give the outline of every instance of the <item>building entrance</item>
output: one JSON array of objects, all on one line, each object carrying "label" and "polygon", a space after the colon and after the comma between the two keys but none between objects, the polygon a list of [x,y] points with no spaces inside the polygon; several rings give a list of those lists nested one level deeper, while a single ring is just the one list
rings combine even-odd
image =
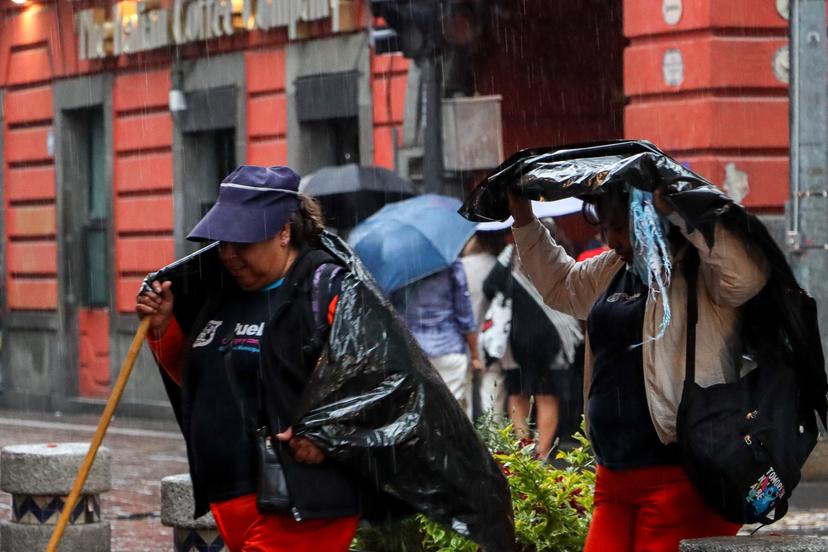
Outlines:
[{"label": "building entrance", "polygon": [[66,303],[77,329],[78,394],[82,397],[107,397],[110,388],[109,346],[110,311],[112,303],[112,264],[110,248],[111,206],[110,187],[105,174],[106,159],[103,110],[100,106],[65,111],[66,147],[64,169],[67,208],[66,213],[67,231],[65,241],[68,252],[69,292]]}]

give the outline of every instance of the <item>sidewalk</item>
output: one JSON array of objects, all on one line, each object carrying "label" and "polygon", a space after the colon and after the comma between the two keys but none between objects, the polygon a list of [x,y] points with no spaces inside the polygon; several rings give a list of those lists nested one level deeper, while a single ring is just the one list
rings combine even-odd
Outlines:
[{"label": "sidewalk", "polygon": [[[102,507],[103,517],[112,524],[112,552],[155,552],[172,550],[172,530],[160,524],[160,481],[164,476],[187,472],[187,461],[183,440],[174,421],[165,422],[128,418],[116,418],[111,425],[104,443],[112,452],[112,491],[103,495]],[[54,442],[89,442],[98,423],[97,417],[80,415],[60,416],[0,410],[0,447],[15,444]],[[800,484],[794,493],[790,511],[784,518],[774,525],[760,529],[760,533],[773,533],[828,536],[828,482],[809,482]],[[0,519],[10,519],[10,495],[0,492]],[[746,526],[742,532],[748,534],[757,526]]]},{"label": "sidewalk", "polygon": [[[187,472],[187,462],[184,444],[174,420],[167,422],[121,418],[113,420],[103,444],[112,452],[112,490],[104,494],[102,500],[102,515],[112,526],[112,551],[117,552],[155,552],[172,550],[172,529],[162,525],[160,521],[160,480],[167,475]],[[0,410],[0,446],[19,444],[51,442],[90,442],[98,421],[95,416],[60,416]],[[0,518],[9,519],[11,496],[0,492]]]}]

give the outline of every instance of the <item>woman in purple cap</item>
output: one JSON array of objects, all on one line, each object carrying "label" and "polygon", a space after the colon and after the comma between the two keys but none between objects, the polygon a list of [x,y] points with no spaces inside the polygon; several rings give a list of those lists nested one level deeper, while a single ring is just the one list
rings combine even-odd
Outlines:
[{"label": "woman in purple cap", "polygon": [[[148,341],[159,364],[182,389],[182,418],[198,518],[211,509],[227,548],[233,551],[347,551],[354,535],[360,512],[360,498],[355,480],[334,463],[308,438],[293,435],[292,427],[297,421],[297,402],[318,359],[334,314],[344,269],[318,246],[323,224],[318,202],[298,192],[299,176],[289,168],[241,166],[222,181],[217,202],[187,237],[194,241],[218,241],[219,259],[236,284],[206,300],[189,335],[185,335],[173,314],[174,292],[170,282],[153,283],[154,291],[139,296],[136,309],[140,317],[151,316]],[[271,428],[287,483],[290,505],[283,513],[259,512],[256,505],[257,476],[256,430],[264,424]]]}]

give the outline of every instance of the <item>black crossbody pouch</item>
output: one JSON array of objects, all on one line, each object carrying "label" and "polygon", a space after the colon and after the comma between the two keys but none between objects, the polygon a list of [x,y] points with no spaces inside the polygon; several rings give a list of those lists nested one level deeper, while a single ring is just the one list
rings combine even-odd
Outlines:
[{"label": "black crossbody pouch", "polygon": [[272,433],[268,425],[263,425],[256,430],[255,438],[257,455],[257,480],[256,503],[259,512],[282,513],[289,513],[291,508],[290,498],[283,466],[279,458],[278,445],[274,446]]}]

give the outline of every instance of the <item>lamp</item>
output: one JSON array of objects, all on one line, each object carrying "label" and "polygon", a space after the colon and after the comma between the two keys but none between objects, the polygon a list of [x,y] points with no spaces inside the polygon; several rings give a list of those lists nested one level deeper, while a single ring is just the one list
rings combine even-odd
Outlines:
[{"label": "lamp", "polygon": [[182,89],[183,74],[180,65],[180,61],[177,54],[173,64],[171,79],[171,88],[168,95],[168,106],[170,111],[174,116],[187,110],[187,103],[185,95]]},{"label": "lamp", "polygon": [[173,114],[187,110],[187,105],[186,98],[182,90],[173,88],[169,92],[168,99],[169,109]]}]

